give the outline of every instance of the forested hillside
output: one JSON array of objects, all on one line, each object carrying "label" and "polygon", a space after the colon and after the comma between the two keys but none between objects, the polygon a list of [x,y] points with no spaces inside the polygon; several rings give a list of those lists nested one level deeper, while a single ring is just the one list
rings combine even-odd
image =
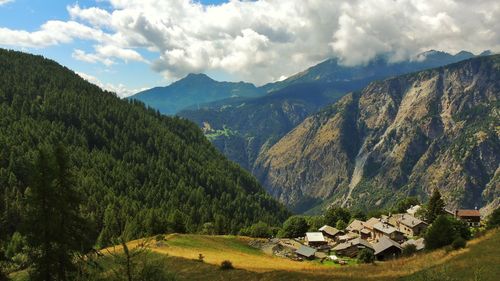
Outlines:
[{"label": "forested hillside", "polygon": [[0,49],[0,234],[5,237],[18,230],[27,188],[34,182],[32,173],[37,150],[42,146],[62,144],[66,147],[78,191],[85,197],[79,211],[92,222],[92,234],[100,246],[108,244],[113,237],[123,234],[128,238],[140,237],[170,231],[185,232],[236,233],[240,228],[261,220],[275,225],[287,216],[287,211],[267,194],[253,177],[237,165],[229,161],[212,146],[195,124],[185,120],[163,116],[155,110],[146,109],[141,102],[121,100],[112,93],[106,92],[82,79],[78,75],[54,62],[41,57]]}]

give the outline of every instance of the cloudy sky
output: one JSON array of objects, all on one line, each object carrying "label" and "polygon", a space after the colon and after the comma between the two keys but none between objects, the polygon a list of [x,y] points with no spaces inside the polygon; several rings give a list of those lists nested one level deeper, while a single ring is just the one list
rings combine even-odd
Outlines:
[{"label": "cloudy sky", "polygon": [[229,0],[53,0],[0,0],[0,47],[20,50],[43,55],[71,68],[87,79],[123,96],[129,95],[140,89],[168,84],[190,73],[205,73],[218,80],[238,81],[243,80],[261,85],[293,74],[330,57],[337,57],[346,65],[364,64],[378,54],[388,55],[394,61],[407,59],[422,51],[434,49],[455,53],[461,50],[468,50],[477,53],[486,50],[500,51],[500,0],[259,0],[255,1]]}]

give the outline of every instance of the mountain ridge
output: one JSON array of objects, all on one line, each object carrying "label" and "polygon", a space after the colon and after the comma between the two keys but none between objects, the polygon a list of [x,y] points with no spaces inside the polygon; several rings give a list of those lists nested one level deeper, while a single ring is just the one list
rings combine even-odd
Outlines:
[{"label": "mountain ridge", "polygon": [[437,51],[429,51],[420,55],[419,61],[389,64],[386,57],[381,57],[365,66],[347,67],[339,65],[338,59],[330,59],[325,61],[283,81],[265,85],[261,87],[267,94],[261,97],[223,102],[216,102],[205,107],[197,108],[192,108],[179,112],[178,115],[193,121],[201,127],[206,128],[205,133],[209,136],[216,147],[232,160],[238,163],[248,170],[253,172],[256,159],[271,146],[308,116],[340,98],[348,92],[362,89],[372,81],[427,68],[431,66],[441,66],[460,59],[468,54],[461,54],[457,56]]},{"label": "mountain ridge", "polygon": [[[382,207],[395,197],[417,195],[425,198],[435,186],[441,190],[451,207],[482,207],[498,199],[498,170],[500,145],[494,124],[498,119],[498,108],[500,55],[479,57],[446,66],[391,78],[370,84],[360,93],[351,93],[332,105],[305,120],[268,150],[266,154],[259,155],[254,173],[273,195],[290,206],[295,206],[303,211],[324,200],[340,205],[359,207]],[[419,185],[425,185],[424,191]]]},{"label": "mountain ridge", "polygon": [[167,86],[161,87],[156,87],[139,92],[129,97],[129,99],[135,99],[141,101],[165,114],[173,115],[185,108],[196,106],[224,99],[229,99],[237,97],[255,97],[262,96],[264,92],[251,83],[241,82],[219,82],[202,73],[195,74],[191,73],[185,77]]}]

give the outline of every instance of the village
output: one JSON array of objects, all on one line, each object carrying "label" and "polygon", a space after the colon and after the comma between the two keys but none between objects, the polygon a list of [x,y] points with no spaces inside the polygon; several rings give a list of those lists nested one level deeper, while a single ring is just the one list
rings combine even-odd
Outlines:
[{"label": "village", "polygon": [[[317,260],[322,263],[328,261],[344,266],[357,257],[364,248],[372,252],[376,260],[381,261],[397,258],[402,255],[404,249],[412,244],[415,252],[425,250],[425,241],[423,236],[429,224],[425,221],[416,217],[416,214],[421,207],[420,205],[412,206],[404,213],[382,215],[378,217],[372,217],[365,221],[353,219],[343,231],[326,224],[314,232],[307,232],[304,237],[288,238],[273,238],[264,243],[253,241],[250,246],[262,249],[266,253],[297,261],[312,260]],[[444,210],[447,214],[463,222],[470,227],[479,227],[481,223],[481,216],[478,210],[461,209],[454,211]]]}]

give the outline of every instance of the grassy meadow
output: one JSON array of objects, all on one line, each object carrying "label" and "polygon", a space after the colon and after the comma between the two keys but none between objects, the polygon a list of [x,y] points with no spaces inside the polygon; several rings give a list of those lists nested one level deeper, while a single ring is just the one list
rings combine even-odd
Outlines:
[{"label": "grassy meadow", "polygon": [[[166,236],[166,241],[157,244],[152,238],[148,242],[151,250],[150,259],[154,260],[175,274],[179,281],[225,280],[266,281],[348,280],[352,281],[360,280],[441,281],[456,281],[460,280],[483,281],[490,281],[499,280],[500,272],[500,229],[488,233],[482,237],[470,241],[465,249],[453,251],[440,250],[418,254],[414,256],[385,262],[378,262],[374,264],[353,264],[341,267],[328,262],[322,264],[317,261],[308,261],[298,262],[269,255],[247,245],[251,238],[232,236],[215,236],[171,234]],[[222,270],[218,267],[223,260],[230,260],[236,269],[232,270]],[[15,281],[26,280],[26,273],[22,272],[12,276]],[[137,240],[129,243],[129,247],[133,248],[143,241]],[[199,253],[204,256],[204,262],[197,261]],[[103,253],[120,249],[120,247],[106,249]],[[107,254],[102,260],[103,265],[107,264]]]},{"label": "grassy meadow", "polygon": [[[355,280],[403,280],[407,281],[418,280],[475,280],[497,280],[500,275],[500,231],[493,231],[480,238],[470,241],[467,247],[461,250],[448,252],[444,249],[386,262],[378,262],[372,265],[352,264],[348,266],[339,267],[329,263],[321,264],[317,261],[308,261],[298,262],[265,254],[261,251],[247,246],[250,238],[230,236],[215,236],[183,235],[175,234],[167,236],[165,244],[158,247],[151,247],[156,257],[167,255],[164,265],[177,274],[179,280],[284,280]],[[230,260],[236,269],[227,271],[220,270],[218,266],[223,260]],[[204,263],[195,261],[200,253],[204,256]]]}]

